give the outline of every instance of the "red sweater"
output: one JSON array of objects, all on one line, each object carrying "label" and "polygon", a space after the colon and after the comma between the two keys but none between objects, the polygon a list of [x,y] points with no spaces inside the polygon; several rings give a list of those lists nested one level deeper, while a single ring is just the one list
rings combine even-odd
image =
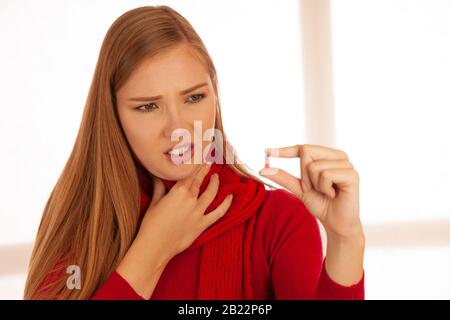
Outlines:
[{"label": "red sweater", "polygon": [[[364,299],[364,274],[358,283],[349,287],[340,285],[333,281],[327,274],[323,257],[321,238],[317,221],[308,211],[302,202],[292,194],[282,189],[267,190],[265,199],[258,211],[252,250],[252,281],[256,299]],[[165,268],[156,286],[151,299],[158,300],[193,300],[197,299],[201,247],[194,250],[185,250],[171,259]],[[91,299],[143,299],[117,272],[113,272],[98,291],[94,295]]]}]

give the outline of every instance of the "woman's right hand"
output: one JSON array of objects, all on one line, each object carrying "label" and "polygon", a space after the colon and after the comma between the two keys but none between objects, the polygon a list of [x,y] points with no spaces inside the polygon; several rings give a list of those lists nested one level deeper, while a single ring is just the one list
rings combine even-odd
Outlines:
[{"label": "woman's right hand", "polygon": [[151,203],[144,216],[138,234],[118,266],[116,270],[131,286],[137,293],[145,299],[149,299],[152,295],[158,281],[165,267],[172,257],[189,247],[196,238],[207,228],[223,216],[231,205],[232,195],[227,196],[217,208],[206,215],[204,213],[217,194],[219,183],[218,176],[213,174],[207,187],[200,197],[198,197],[200,186],[209,170],[211,165],[204,164],[191,176],[176,183],[167,194],[163,182],[155,177],[153,181],[153,194]]},{"label": "woman's right hand", "polygon": [[151,203],[145,214],[140,227],[138,235],[147,240],[154,245],[160,246],[168,255],[168,259],[187,249],[202,232],[222,217],[228,210],[232,202],[232,194],[228,195],[218,207],[206,215],[204,213],[217,194],[219,186],[219,179],[216,173],[212,175],[207,187],[200,197],[198,197],[201,185],[211,166],[210,164],[205,163],[200,166],[192,175],[182,180],[177,181],[167,194],[163,183],[159,178],[153,177],[153,194]]}]

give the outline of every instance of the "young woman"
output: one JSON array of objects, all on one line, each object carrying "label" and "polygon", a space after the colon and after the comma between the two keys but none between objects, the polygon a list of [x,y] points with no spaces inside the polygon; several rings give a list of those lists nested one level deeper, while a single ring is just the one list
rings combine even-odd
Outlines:
[{"label": "young woman", "polygon": [[[267,155],[300,158],[301,180],[280,169],[266,168],[259,172],[289,190],[269,188],[240,163],[224,132],[221,118],[218,83],[215,67],[202,41],[187,20],[168,6],[147,6],[128,11],[115,21],[105,36],[87,100],[78,136],[69,159],[45,207],[33,251],[24,295],[25,299],[358,299],[364,298],[364,277],[363,266],[364,236],[359,214],[358,175],[344,152],[316,145],[301,145],[267,150]],[[327,256],[324,260],[317,219],[321,222],[327,234]],[[78,277],[77,286],[70,286],[68,278]],[[79,274],[71,274],[68,270],[78,270]],[[178,142],[181,129],[183,141]]]}]

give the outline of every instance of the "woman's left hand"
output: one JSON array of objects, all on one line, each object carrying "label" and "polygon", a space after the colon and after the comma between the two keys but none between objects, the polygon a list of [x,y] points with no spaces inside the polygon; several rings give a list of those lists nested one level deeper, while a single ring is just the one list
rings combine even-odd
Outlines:
[{"label": "woman's left hand", "polygon": [[340,238],[346,238],[362,235],[362,227],[359,215],[359,175],[349,160],[347,154],[342,151],[318,145],[308,144],[279,148],[266,149],[266,154],[273,157],[294,158],[300,158],[301,179],[294,176],[279,168],[265,168],[260,171],[261,175],[288,189],[302,201],[312,215],[320,221],[328,235]]}]

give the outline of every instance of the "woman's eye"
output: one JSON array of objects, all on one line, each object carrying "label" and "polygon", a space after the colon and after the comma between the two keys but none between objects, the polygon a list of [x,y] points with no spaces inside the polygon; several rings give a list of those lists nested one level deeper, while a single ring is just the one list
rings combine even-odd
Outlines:
[{"label": "woman's eye", "polygon": [[206,95],[204,94],[196,94],[192,95],[188,98],[194,98],[193,100],[189,100],[191,101],[189,102],[196,103],[203,99],[203,97],[204,99]]},{"label": "woman's eye", "polygon": [[149,103],[144,105],[143,105],[136,108],[137,109],[140,111],[145,112],[149,112],[155,109],[151,106],[155,104],[153,103]]},{"label": "woman's eye", "polygon": [[[155,103],[147,103],[147,104],[137,107],[136,109],[142,112],[149,112],[153,111],[157,107]],[[206,94],[193,94],[195,95],[191,95],[188,99],[189,102],[193,103],[197,103],[199,102],[206,97]]]}]

